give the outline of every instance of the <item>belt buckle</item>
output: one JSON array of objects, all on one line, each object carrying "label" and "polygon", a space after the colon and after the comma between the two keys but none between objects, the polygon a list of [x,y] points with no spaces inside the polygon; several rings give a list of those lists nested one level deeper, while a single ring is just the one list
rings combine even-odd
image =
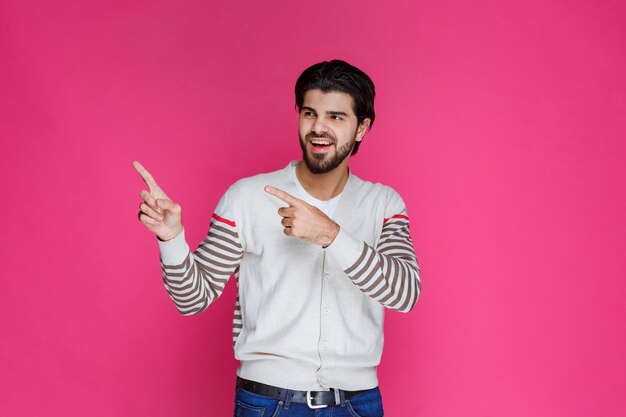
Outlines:
[{"label": "belt buckle", "polygon": [[313,405],[311,401],[312,399],[311,391],[307,391],[306,394],[307,404],[310,409],[319,409],[328,407],[329,406],[325,404],[317,405]]}]

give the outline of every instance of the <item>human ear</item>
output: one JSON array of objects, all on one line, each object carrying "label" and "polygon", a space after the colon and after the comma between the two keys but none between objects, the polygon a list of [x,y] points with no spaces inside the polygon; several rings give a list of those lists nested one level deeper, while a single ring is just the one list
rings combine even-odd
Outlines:
[{"label": "human ear", "polygon": [[357,130],[357,134],[356,141],[361,141],[365,134],[369,128],[371,122],[371,118],[364,118],[359,125]]}]

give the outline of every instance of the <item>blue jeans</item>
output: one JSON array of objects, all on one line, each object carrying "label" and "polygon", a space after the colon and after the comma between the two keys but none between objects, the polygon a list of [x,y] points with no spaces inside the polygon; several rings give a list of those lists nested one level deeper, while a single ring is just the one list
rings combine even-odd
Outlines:
[{"label": "blue jeans", "polygon": [[285,401],[281,401],[259,395],[237,388],[236,393],[234,417],[356,417],[383,417],[382,399],[379,389],[375,388],[347,399],[338,405],[333,405],[320,409],[310,409],[307,404],[290,402],[290,393]]}]

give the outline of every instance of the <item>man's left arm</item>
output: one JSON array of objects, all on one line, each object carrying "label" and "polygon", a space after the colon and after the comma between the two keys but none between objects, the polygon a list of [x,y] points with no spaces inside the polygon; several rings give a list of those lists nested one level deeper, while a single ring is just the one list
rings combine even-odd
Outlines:
[{"label": "man's left arm", "polygon": [[332,244],[325,249],[330,258],[337,262],[357,287],[363,292],[387,307],[402,312],[408,312],[413,308],[419,296],[421,290],[420,271],[409,230],[409,219],[403,204],[385,218],[380,237],[375,248],[354,237],[344,229],[340,229]]},{"label": "man's left arm", "polygon": [[403,200],[395,191],[391,191],[387,209],[387,213],[377,245],[373,247],[353,236],[330,219],[318,209],[283,191],[272,187],[266,187],[266,191],[287,203],[289,207],[282,207],[278,211],[285,234],[325,248],[326,252],[345,272],[359,289],[388,308],[404,312],[410,311],[416,303],[421,290],[420,271],[409,231],[409,220]]}]

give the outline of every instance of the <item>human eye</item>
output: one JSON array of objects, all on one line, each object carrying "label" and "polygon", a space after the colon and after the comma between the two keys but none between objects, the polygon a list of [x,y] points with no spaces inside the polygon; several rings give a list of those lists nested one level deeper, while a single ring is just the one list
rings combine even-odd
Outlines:
[{"label": "human eye", "polygon": [[304,117],[310,118],[315,116],[315,113],[312,111],[308,110],[304,110],[302,113]]}]

